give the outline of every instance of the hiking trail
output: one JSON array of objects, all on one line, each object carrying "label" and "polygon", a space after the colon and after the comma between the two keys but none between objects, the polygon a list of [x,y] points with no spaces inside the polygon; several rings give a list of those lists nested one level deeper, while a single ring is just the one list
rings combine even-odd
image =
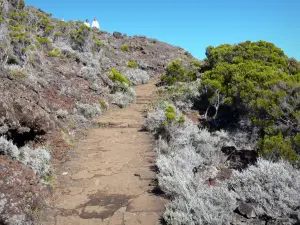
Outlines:
[{"label": "hiking trail", "polygon": [[166,201],[164,198],[152,194],[151,191],[155,186],[155,159],[156,155],[153,149],[154,145],[154,141],[149,133],[140,131],[142,125],[144,113],[147,105],[151,100],[151,94],[156,88],[153,81],[148,84],[136,86],[137,97],[136,104],[132,104],[123,109],[117,108],[112,108],[105,114],[95,120],[100,126],[90,129],[86,137],[76,142],[74,150],[70,155],[69,160],[59,166],[55,171],[56,179],[56,184],[54,190],[54,216],[47,215],[47,222],[41,224],[70,225],[153,225],[160,224],[159,220],[164,210]]}]

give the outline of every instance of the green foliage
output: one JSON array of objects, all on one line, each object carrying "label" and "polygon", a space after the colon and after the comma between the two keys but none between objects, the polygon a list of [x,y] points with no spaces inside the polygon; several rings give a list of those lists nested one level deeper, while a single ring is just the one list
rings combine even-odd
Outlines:
[{"label": "green foliage", "polygon": [[288,66],[287,60],[289,59],[285,55],[283,51],[272,43],[264,41],[253,42],[247,41],[234,45],[224,44],[219,46],[215,48],[210,45],[206,50],[206,54],[211,70],[218,63],[222,62],[233,63],[238,64],[244,61],[250,61],[248,60],[254,61],[259,64],[269,66],[274,66],[279,69],[286,71],[288,71],[287,64]]},{"label": "green foliage", "polygon": [[129,46],[127,45],[123,45],[120,49],[122,50],[120,51],[127,52],[129,51]]},{"label": "green foliage", "polygon": [[70,31],[69,36],[70,39],[73,45],[73,48],[76,50],[83,50],[83,47],[85,43],[87,38],[89,35],[92,29],[83,24],[82,24],[78,26],[77,26],[75,30]]},{"label": "green foliage", "polygon": [[20,25],[16,26],[9,26],[11,40],[16,42],[21,43],[28,45],[31,43],[29,35],[26,31],[24,26]]},{"label": "green foliage", "polygon": [[44,30],[45,34],[46,35],[50,35],[52,31],[53,31],[55,27],[51,22],[51,21],[46,14],[44,14],[40,12],[38,14],[37,12],[38,19],[39,19],[37,23],[37,24],[40,29]]},{"label": "green foliage", "polygon": [[10,15],[10,19],[16,21],[20,24],[21,23],[26,23],[28,19],[28,15],[27,12],[23,11],[18,11],[20,12],[11,12]]},{"label": "green foliage", "polygon": [[53,43],[46,37],[36,36],[36,40],[41,44],[43,45],[47,45]]},{"label": "green foliage", "polygon": [[103,109],[107,110],[108,108],[108,104],[104,99],[100,99],[99,103],[100,103],[102,109]]},{"label": "green foliage", "polygon": [[201,63],[199,61],[195,61],[195,60],[191,62],[193,66],[201,68],[199,67],[201,67]]},{"label": "green foliage", "polygon": [[137,68],[137,63],[134,61],[129,61],[128,63],[128,67],[131,68]]},{"label": "green foliage", "polygon": [[49,51],[47,55],[51,57],[59,57],[63,56],[63,55],[59,49],[57,48],[56,47],[53,51]]},{"label": "green foliage", "polygon": [[55,32],[54,35],[54,37],[60,37],[64,35],[60,32]]},{"label": "green foliage", "polygon": [[26,77],[26,73],[24,71],[18,70],[14,70],[16,71],[10,71],[10,73],[14,76],[19,78],[23,78]]},{"label": "green foliage", "polygon": [[295,75],[300,73],[300,62],[299,62],[294,58],[289,58],[287,62],[288,70],[290,74]]},{"label": "green foliage", "polygon": [[169,85],[173,85],[177,82],[191,82],[196,80],[197,79],[197,75],[196,71],[192,69],[188,70],[187,71],[183,65],[182,66],[182,61],[178,60],[175,60],[169,64],[166,70],[166,74],[162,75],[161,80],[164,83]]},{"label": "green foliage", "polygon": [[184,115],[181,115],[177,121],[177,123],[182,124],[185,122],[185,118]]},{"label": "green foliage", "polygon": [[180,115],[178,120],[177,121],[177,116],[176,111],[174,107],[170,105],[168,105],[165,109],[164,111],[166,119],[167,120],[163,121],[163,124],[167,125],[174,122],[181,124],[185,122],[185,120],[184,115]]},{"label": "green foliage", "polygon": [[162,122],[165,124],[168,124],[173,122],[176,121],[176,113],[175,108],[169,105],[169,107],[168,105],[164,112],[165,113],[166,121]]},{"label": "green foliage", "polygon": [[67,31],[68,23],[67,23],[63,21],[59,21],[56,23],[56,27],[58,31],[59,32],[63,33]]},{"label": "green foliage", "polygon": [[131,82],[125,77],[117,70],[113,68],[112,68],[109,75],[110,79],[114,81],[118,81],[122,83],[127,83],[125,84],[131,85]]},{"label": "green foliage", "polygon": [[11,5],[15,8],[19,10],[21,10],[25,7],[25,3],[24,0],[11,0],[9,1]]},{"label": "green foliage", "polygon": [[104,45],[103,42],[99,41],[101,40],[95,36],[93,38],[94,43],[93,46],[93,50],[96,51],[100,51],[101,47],[105,46]]},{"label": "green foliage", "polygon": [[[298,73],[298,62],[294,59],[288,59],[284,52],[273,44],[262,41],[252,43],[248,41],[235,45],[221,45],[215,48],[210,46],[206,51],[207,58],[201,69],[203,70],[201,85],[201,89],[202,99],[206,99],[209,103],[211,107],[222,106],[231,111],[226,114],[234,114],[235,120],[245,116],[252,122],[251,126],[259,129],[263,143],[262,155],[271,155],[280,156],[291,161],[295,160],[295,148],[292,141],[297,132],[299,124],[300,93],[300,85]],[[222,114],[216,114],[217,120],[224,123],[229,120]],[[275,141],[278,141],[278,148],[275,148]]]},{"label": "green foliage", "polygon": [[289,138],[285,140],[284,139],[282,133],[279,133],[279,134],[275,136],[271,136],[271,137],[266,135],[260,142],[261,146],[260,155],[266,158],[274,160],[277,160],[281,158],[285,159],[293,163],[298,160],[300,159],[295,150],[293,150],[292,146],[291,141]]},{"label": "green foliage", "polygon": [[44,180],[44,184],[52,186],[55,184],[55,179],[53,175],[51,174],[52,175],[45,176],[43,182]]},{"label": "green foliage", "polygon": [[300,150],[300,133],[299,133],[295,135],[292,140],[293,149],[295,149],[297,153],[298,152],[299,154]]},{"label": "green foliage", "polygon": [[36,40],[37,40],[39,45],[37,45],[38,49],[40,47],[46,48],[44,49],[48,49],[51,48],[52,44],[52,42],[46,37],[44,37],[36,36]]},{"label": "green foliage", "polygon": [[157,40],[155,39],[152,41],[155,45],[157,42]]}]

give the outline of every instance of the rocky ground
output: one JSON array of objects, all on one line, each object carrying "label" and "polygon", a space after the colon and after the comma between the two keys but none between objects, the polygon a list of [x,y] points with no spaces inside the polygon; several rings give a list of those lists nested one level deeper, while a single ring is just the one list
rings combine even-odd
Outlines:
[{"label": "rocky ground", "polygon": [[128,225],[139,224],[159,224],[159,220],[164,210],[165,199],[155,195],[152,191],[156,188],[155,175],[155,153],[153,150],[153,141],[151,137],[148,133],[141,130],[144,118],[143,117],[147,104],[151,99],[151,92],[156,89],[153,83],[136,87],[137,97],[137,103],[131,105],[127,108],[123,109],[114,108],[99,118],[94,121],[98,125],[89,131],[86,137],[76,142],[74,151],[70,152],[65,163],[57,166],[55,172],[55,191],[53,199],[54,208],[41,224],[73,224],[99,224],[113,225],[124,224]]}]

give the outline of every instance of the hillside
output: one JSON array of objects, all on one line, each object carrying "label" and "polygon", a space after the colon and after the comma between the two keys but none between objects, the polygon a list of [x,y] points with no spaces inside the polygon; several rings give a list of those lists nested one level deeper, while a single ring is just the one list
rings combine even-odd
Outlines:
[{"label": "hillside", "polygon": [[117,32],[110,34],[104,31],[94,30],[87,27],[80,21],[74,21],[64,22],[51,17],[51,15],[33,7],[27,7],[23,0],[0,0],[0,90],[1,95],[0,104],[0,140],[1,176],[0,223],[7,224],[30,224],[36,214],[42,207],[44,199],[48,196],[53,178],[52,174],[53,168],[52,163],[59,164],[63,161],[69,149],[71,149],[77,132],[92,125],[91,118],[101,115],[111,106],[125,107],[136,100],[134,85],[147,83],[150,78],[161,76],[169,62],[178,58],[193,58],[190,54],[181,48],[172,46],[143,36],[136,36],[130,37]]}]

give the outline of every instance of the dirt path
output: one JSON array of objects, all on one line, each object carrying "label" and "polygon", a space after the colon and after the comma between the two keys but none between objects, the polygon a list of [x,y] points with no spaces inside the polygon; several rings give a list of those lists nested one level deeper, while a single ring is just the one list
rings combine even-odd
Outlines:
[{"label": "dirt path", "polygon": [[45,224],[67,225],[139,225],[137,224],[148,225],[159,224],[159,219],[163,211],[166,200],[152,194],[151,191],[154,187],[155,172],[153,171],[155,159],[155,154],[153,150],[153,141],[148,133],[139,131],[141,127],[143,119],[143,113],[146,107],[146,103],[150,102],[152,92],[155,88],[154,82],[136,87],[137,97],[137,102],[124,109],[113,109],[97,120],[99,127],[91,129],[86,137],[78,142],[73,153],[69,160],[56,170],[57,184],[55,188],[55,202],[56,214],[50,222],[50,218]]}]

